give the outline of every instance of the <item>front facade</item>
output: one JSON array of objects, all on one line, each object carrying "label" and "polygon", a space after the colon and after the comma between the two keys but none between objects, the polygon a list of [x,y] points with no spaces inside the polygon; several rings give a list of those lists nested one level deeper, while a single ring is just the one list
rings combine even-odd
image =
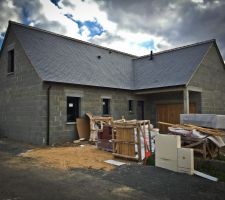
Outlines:
[{"label": "front facade", "polygon": [[[188,112],[225,114],[225,71],[223,62],[217,46],[214,40],[152,55],[154,60],[149,60],[147,56],[138,58],[127,54],[66,38],[33,28],[10,22],[0,55],[0,136],[5,136],[17,140],[40,145],[60,143],[73,140],[77,138],[75,118],[84,117],[86,112],[90,112],[95,115],[112,115],[115,119],[119,119],[123,116],[127,119],[150,119],[153,124],[157,126],[157,121],[163,121],[175,123],[179,123],[179,114]],[[52,40],[56,42],[52,45],[67,45],[57,51],[58,46],[53,46],[47,52],[44,44]],[[189,56],[193,57],[192,53],[197,55],[195,61],[184,60]],[[37,45],[43,41],[43,45]],[[79,45],[79,51],[77,51],[77,45]],[[163,131],[165,127],[160,127]]]}]

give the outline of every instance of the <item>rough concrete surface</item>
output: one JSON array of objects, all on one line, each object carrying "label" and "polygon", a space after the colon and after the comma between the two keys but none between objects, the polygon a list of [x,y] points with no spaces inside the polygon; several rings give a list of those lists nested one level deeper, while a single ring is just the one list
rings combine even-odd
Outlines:
[{"label": "rough concrete surface", "polygon": [[19,156],[19,154],[25,152],[33,147],[6,140],[0,140],[0,200],[9,200],[36,199],[40,200],[45,199],[126,199],[176,199],[206,199],[224,199],[225,184],[221,182],[216,183],[198,177],[180,174],[162,169],[153,167],[138,165],[121,166],[109,172],[101,170],[85,169],[81,169],[59,170],[42,166],[36,160]]}]

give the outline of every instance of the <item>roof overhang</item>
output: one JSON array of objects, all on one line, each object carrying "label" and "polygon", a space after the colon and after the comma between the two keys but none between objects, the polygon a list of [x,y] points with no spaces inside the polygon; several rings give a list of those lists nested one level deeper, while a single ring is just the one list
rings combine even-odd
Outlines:
[{"label": "roof overhang", "polygon": [[161,93],[170,92],[174,92],[183,91],[185,87],[185,85],[181,85],[177,86],[173,86],[165,87],[156,88],[146,89],[140,90],[135,92],[135,94],[139,95],[150,94]]},{"label": "roof overhang", "polygon": [[185,85],[182,85],[178,86],[173,86],[160,88],[156,88],[141,90],[135,92],[135,94],[139,95],[152,94],[160,93],[177,92],[181,92],[185,90],[196,92],[202,92],[202,88],[193,86],[190,86],[186,87]]}]

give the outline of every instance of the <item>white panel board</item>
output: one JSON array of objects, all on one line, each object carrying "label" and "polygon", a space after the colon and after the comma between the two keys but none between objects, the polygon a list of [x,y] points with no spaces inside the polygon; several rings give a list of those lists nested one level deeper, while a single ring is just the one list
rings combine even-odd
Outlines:
[{"label": "white panel board", "polygon": [[187,173],[191,175],[194,173],[194,153],[193,149],[187,148],[180,148],[176,149],[178,150],[178,172],[185,173]]},{"label": "white panel board", "polygon": [[159,167],[173,171],[178,172],[177,160],[169,160],[160,158],[156,158],[155,163],[156,166]]},{"label": "white panel board", "polygon": [[155,149],[156,147],[155,154],[156,162],[156,166],[159,167],[165,168],[173,171],[177,171],[178,170],[177,165],[177,158],[178,156],[177,152],[177,148],[180,148],[181,146],[181,141],[180,136],[170,135],[158,134],[160,135],[156,135],[156,144]]}]

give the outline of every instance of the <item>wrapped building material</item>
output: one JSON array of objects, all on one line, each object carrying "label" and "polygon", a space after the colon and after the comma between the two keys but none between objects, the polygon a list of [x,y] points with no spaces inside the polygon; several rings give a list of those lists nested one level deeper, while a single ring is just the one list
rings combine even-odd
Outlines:
[{"label": "wrapped building material", "polygon": [[207,114],[181,114],[180,117],[180,123],[183,124],[191,124],[204,127],[219,129],[225,129],[225,115]]}]

